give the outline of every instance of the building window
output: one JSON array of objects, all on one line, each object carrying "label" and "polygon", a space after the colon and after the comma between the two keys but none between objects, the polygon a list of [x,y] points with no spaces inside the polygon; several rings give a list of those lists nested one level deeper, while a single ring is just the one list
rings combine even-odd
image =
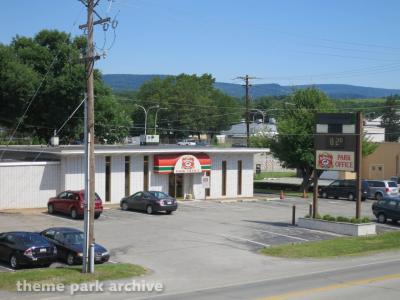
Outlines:
[{"label": "building window", "polygon": [[222,161],[222,196],[226,196],[226,189],[227,173],[227,165],[226,161]]},{"label": "building window", "polygon": [[144,156],[143,174],[144,178],[143,179],[143,189],[144,191],[148,191],[149,187],[149,156]]},{"label": "building window", "polygon": [[[206,188],[205,190],[205,194],[208,198],[209,197],[211,193],[210,188]],[[206,171],[205,174],[205,175],[209,177],[210,186],[211,188],[211,179],[210,175],[211,177],[211,173],[210,171]]]},{"label": "building window", "polygon": [[105,159],[105,188],[106,196],[105,200],[106,202],[110,202],[111,200],[111,158],[110,156],[106,156]]},{"label": "building window", "polygon": [[237,178],[237,194],[240,195],[242,194],[242,162],[243,161],[239,160],[237,166],[237,173],[238,171]]},{"label": "building window", "polygon": [[130,166],[131,160],[130,156],[125,156],[125,196],[129,196],[130,194]]}]

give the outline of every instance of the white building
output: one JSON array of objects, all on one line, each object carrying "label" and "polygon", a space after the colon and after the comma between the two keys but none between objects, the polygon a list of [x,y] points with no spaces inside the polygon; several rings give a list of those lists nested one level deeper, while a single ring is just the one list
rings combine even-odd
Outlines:
[{"label": "white building", "polygon": [[381,127],[382,121],[382,117],[379,117],[369,121],[367,120],[364,121],[363,128],[366,138],[373,142],[384,142],[385,140],[385,128]]},{"label": "white building", "polygon": [[[122,197],[144,190],[152,190],[163,191],[178,198],[189,196],[195,199],[249,197],[253,196],[253,157],[255,153],[265,152],[267,149],[159,146],[96,146],[95,152],[96,160],[96,191],[105,203],[118,203]],[[5,150],[3,157],[4,161],[0,163],[0,209],[15,208],[46,207],[48,198],[52,197],[65,190],[79,190],[84,188],[84,152],[81,146],[40,147],[36,146],[11,146],[6,148],[0,148],[0,152]],[[209,176],[210,187],[206,189],[202,181],[203,176]]]}]

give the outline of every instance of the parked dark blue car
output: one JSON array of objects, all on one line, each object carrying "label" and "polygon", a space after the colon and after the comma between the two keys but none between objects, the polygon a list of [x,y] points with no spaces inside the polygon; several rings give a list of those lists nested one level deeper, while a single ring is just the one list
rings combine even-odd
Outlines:
[{"label": "parked dark blue car", "polygon": [[24,232],[10,232],[0,233],[0,259],[10,264],[11,268],[17,269],[25,265],[34,265],[48,267],[57,259],[57,247],[37,233],[29,232]]},{"label": "parked dark blue car", "polygon": [[[45,230],[40,233],[43,237],[55,244],[57,248],[58,258],[65,261],[69,265],[82,264],[84,240],[84,233],[78,229],[66,227],[55,227],[53,228],[49,228]],[[95,263],[103,263],[108,261],[110,257],[109,252],[102,246],[98,244],[95,244]]]}]

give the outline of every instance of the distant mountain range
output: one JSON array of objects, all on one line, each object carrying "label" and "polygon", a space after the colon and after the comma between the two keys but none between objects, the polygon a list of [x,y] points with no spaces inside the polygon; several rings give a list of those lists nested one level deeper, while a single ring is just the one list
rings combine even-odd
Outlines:
[{"label": "distant mountain range", "polygon": [[[357,86],[342,84],[322,84],[306,85],[284,86],[277,84],[253,84],[251,91],[252,98],[257,98],[263,96],[278,96],[290,94],[293,90],[306,88],[312,86],[324,91],[329,97],[336,99],[350,99],[373,98],[380,98],[395,94],[400,94],[400,89],[389,89]],[[164,78],[168,75],[146,75],[124,74],[107,74],[102,76],[106,84],[111,87],[114,91],[135,91],[139,89],[142,84],[156,77]],[[232,96],[240,98],[244,96],[244,90],[242,85],[240,84],[216,82],[215,87]]]}]

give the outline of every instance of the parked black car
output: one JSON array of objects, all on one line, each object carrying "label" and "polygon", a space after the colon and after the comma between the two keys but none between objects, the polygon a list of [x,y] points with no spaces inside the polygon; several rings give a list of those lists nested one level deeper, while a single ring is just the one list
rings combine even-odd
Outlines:
[{"label": "parked black car", "polygon": [[130,209],[137,210],[141,210],[145,211],[149,214],[156,212],[164,211],[168,214],[170,214],[177,209],[178,205],[176,199],[170,196],[165,193],[158,191],[149,191],[147,192],[138,192],[130,196],[122,198],[120,202],[120,206],[122,210],[126,210]]},{"label": "parked black car", "polygon": [[[41,232],[40,234],[49,241],[55,244],[57,248],[58,258],[65,261],[69,265],[80,264],[82,263],[84,243],[84,233],[78,229],[65,227],[56,227],[52,228],[49,228]],[[102,246],[98,244],[95,244],[95,263],[103,263],[108,261],[110,257],[109,252]]]},{"label": "parked black car", "polygon": [[386,223],[387,219],[391,219],[393,223],[394,222],[397,222],[400,218],[400,197],[395,198],[391,197],[386,197],[381,200],[376,201],[378,202],[373,203],[372,208],[373,214],[377,217],[377,221],[380,223]]},{"label": "parked black car", "polygon": [[[356,180],[336,180],[327,186],[321,186],[319,189],[319,196],[323,198],[328,198],[332,197],[337,198],[346,198],[351,201],[355,200],[356,194]],[[368,184],[364,179],[362,182],[362,198],[363,202],[367,197],[368,193]]]},{"label": "parked black car", "polygon": [[34,265],[48,267],[57,259],[57,248],[50,242],[37,233],[27,232],[8,232],[4,233],[0,233],[0,259],[10,264],[11,268],[17,269],[24,265]]}]

